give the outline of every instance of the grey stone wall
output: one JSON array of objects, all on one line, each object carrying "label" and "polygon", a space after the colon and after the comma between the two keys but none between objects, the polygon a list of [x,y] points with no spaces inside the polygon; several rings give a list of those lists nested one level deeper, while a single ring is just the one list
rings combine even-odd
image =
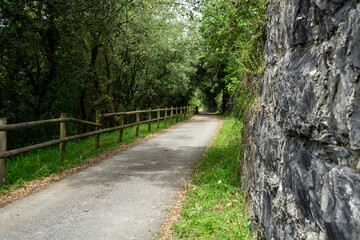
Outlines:
[{"label": "grey stone wall", "polygon": [[242,161],[242,184],[249,197],[253,219],[258,225],[264,239],[360,239],[360,78],[360,1],[326,0],[270,0],[268,6],[267,40],[264,53],[266,68],[261,89],[262,94],[244,131],[245,146]]}]

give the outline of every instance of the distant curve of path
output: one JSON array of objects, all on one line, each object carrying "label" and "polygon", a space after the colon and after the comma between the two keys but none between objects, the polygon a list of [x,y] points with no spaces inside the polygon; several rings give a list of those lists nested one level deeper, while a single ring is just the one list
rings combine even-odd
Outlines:
[{"label": "distant curve of path", "polygon": [[152,139],[137,145],[77,174],[70,176],[59,182],[52,184],[43,190],[26,197],[0,209],[0,239],[40,239],[102,239],[106,240],[115,239],[154,239],[171,206],[173,199],[180,187],[190,175],[194,161],[200,158],[210,139],[214,136],[217,126],[217,116],[200,116],[199,117]]}]

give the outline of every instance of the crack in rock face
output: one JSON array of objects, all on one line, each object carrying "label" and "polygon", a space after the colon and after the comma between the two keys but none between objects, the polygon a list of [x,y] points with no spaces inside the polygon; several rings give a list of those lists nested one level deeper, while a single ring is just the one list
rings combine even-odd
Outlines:
[{"label": "crack in rock face", "polygon": [[244,130],[245,143],[241,169],[242,184],[249,197],[254,228],[265,239],[360,239],[360,2],[356,0],[339,0],[335,1],[323,0],[270,0],[268,6],[267,38],[264,51],[265,71],[262,84],[261,109],[258,114],[251,116]]}]

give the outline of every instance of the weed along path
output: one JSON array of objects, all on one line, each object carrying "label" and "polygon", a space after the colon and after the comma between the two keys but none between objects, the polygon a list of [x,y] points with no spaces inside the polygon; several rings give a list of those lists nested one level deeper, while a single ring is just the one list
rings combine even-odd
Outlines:
[{"label": "weed along path", "polygon": [[162,222],[166,217],[179,188],[190,175],[194,161],[200,158],[207,144],[216,132],[217,124],[217,116],[199,116],[199,117],[181,125],[163,134],[135,146],[96,165],[50,185],[43,190],[15,202],[0,209],[0,239],[142,239],[151,239],[155,238]]}]

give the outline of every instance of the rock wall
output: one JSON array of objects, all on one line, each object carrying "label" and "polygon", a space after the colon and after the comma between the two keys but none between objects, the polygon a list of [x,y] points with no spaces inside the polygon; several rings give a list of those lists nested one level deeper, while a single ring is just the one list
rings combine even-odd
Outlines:
[{"label": "rock wall", "polygon": [[242,161],[242,184],[249,197],[254,221],[258,224],[260,233],[264,239],[360,239],[360,80],[360,1],[328,0],[269,0],[268,11],[267,39],[264,53],[266,68],[261,91],[262,95],[253,110],[256,112],[248,122],[244,132],[245,143]]}]

